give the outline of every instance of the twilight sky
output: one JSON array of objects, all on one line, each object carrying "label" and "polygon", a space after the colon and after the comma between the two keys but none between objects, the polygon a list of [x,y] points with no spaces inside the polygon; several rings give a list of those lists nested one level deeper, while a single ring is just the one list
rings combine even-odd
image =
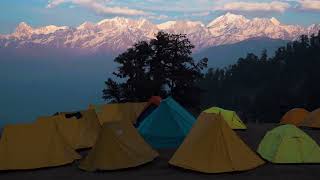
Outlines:
[{"label": "twilight sky", "polygon": [[146,18],[156,23],[172,20],[198,20],[207,23],[220,15],[230,12],[244,15],[249,18],[254,17],[275,17],[285,24],[297,24],[305,26],[315,23],[320,23],[320,0],[243,0],[239,1],[231,0],[0,0],[0,34],[4,34],[13,32],[18,23],[23,21],[35,27],[52,24],[57,25],[77,26],[86,21],[97,22],[103,19],[118,16],[133,18]]}]

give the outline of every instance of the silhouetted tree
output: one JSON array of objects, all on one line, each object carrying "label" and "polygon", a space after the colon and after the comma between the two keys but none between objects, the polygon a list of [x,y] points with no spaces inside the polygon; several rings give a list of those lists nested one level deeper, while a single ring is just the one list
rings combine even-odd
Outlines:
[{"label": "silhouetted tree", "polygon": [[159,32],[154,39],[149,42],[143,41],[136,44],[131,48],[114,59],[120,65],[116,72],[112,73],[123,83],[116,83],[114,80],[110,79],[106,82],[106,89],[103,90],[103,99],[117,102],[132,101],[144,101],[153,95],[159,95],[163,97],[171,95],[173,97],[186,105],[194,105],[200,102],[201,89],[197,86],[197,82],[203,78],[202,70],[207,67],[207,59],[205,58],[196,63],[191,54],[194,47],[184,34],[170,34],[163,32]]}]

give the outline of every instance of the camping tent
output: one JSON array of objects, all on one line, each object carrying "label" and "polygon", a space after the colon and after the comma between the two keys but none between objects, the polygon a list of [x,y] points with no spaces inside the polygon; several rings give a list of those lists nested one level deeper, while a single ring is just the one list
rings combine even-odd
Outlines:
[{"label": "camping tent", "polygon": [[301,126],[313,128],[320,128],[320,108],[315,110],[310,113],[309,114],[302,122],[300,125]]},{"label": "camping tent", "polygon": [[230,110],[226,110],[218,107],[212,107],[202,112],[218,114],[220,114],[222,115],[224,119],[227,123],[232,129],[247,129],[246,125],[243,123],[236,113],[236,112]]},{"label": "camping tent", "polygon": [[161,101],[162,100],[160,96],[152,96],[148,101],[148,102],[144,109],[137,119],[134,125],[136,126],[134,127],[139,127],[143,120],[149,115],[160,105]]},{"label": "camping tent", "polygon": [[80,156],[69,146],[65,142],[62,137],[58,132],[56,125],[53,121],[44,121],[39,123],[27,124],[13,125],[9,125],[5,127],[0,141],[0,170],[7,170],[30,169],[57,166],[67,164],[72,162],[77,159],[80,159]]},{"label": "camping tent", "polygon": [[143,139],[136,130],[130,122],[124,121],[116,121],[114,122],[106,122],[103,126],[98,139],[95,145],[89,153],[81,163],[79,167],[84,170],[90,171],[99,170],[114,170],[126,168],[133,167],[144,164],[151,161],[158,156],[158,153],[151,148]]},{"label": "camping tent", "polygon": [[172,165],[196,171],[207,173],[219,173],[237,171],[250,170],[264,164],[264,161],[243,142],[240,138],[228,125],[221,115],[209,113],[201,113],[190,132],[182,144],[173,156],[169,162]]},{"label": "camping tent", "polygon": [[141,124],[138,129],[147,142],[156,148],[174,148],[179,146],[189,131],[196,119],[186,110],[173,99],[169,97],[162,101],[161,100],[160,106],[156,109],[148,116],[144,120]]},{"label": "camping tent", "polygon": [[271,162],[276,163],[320,163],[320,148],[315,141],[300,129],[293,125],[282,125],[270,131],[265,135],[258,148],[258,153],[265,159]]},{"label": "camping tent", "polygon": [[[95,143],[99,134],[101,127],[97,115],[94,110],[84,110],[86,111],[75,112],[80,114],[81,117],[77,118],[71,118],[71,119],[76,119],[77,123],[78,121],[78,125],[77,127],[79,128],[78,133],[78,144],[76,148],[77,149],[84,148],[88,148],[92,147]],[[71,120],[70,119],[68,119],[68,115],[71,115],[75,113],[61,113],[64,115],[64,119],[68,120]],[[64,134],[69,132],[71,130],[70,129],[66,127],[63,130]]]},{"label": "camping tent", "polygon": [[[56,118],[48,117],[42,117],[38,118],[36,122],[46,121],[50,121],[54,120],[57,125],[58,130],[69,145],[75,149],[87,148],[92,147],[95,143],[101,128],[99,121],[96,114],[94,110],[89,110],[85,111],[81,111],[77,113],[60,113],[54,116]],[[80,114],[80,117],[75,117],[69,116],[73,114]]]},{"label": "camping tent", "polygon": [[105,122],[119,121],[122,120],[128,121],[133,123],[133,125],[147,104],[147,102],[143,102],[137,103],[127,102],[129,103],[116,103],[112,104],[96,105],[91,105],[90,104],[89,109],[94,109],[96,112],[101,125]]},{"label": "camping tent", "polygon": [[303,122],[308,115],[309,113],[308,111],[302,108],[295,108],[289,111],[281,118],[280,123],[283,124],[292,124],[298,126]]}]

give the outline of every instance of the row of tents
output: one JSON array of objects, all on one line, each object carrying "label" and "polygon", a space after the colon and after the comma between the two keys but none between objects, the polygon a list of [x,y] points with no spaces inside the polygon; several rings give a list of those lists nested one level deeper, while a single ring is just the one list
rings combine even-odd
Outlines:
[{"label": "row of tents", "polygon": [[282,118],[280,121],[280,123],[285,124],[291,124],[300,127],[319,128],[320,128],[320,108],[310,112],[305,109],[301,108],[294,108],[286,113]]},{"label": "row of tents", "polygon": [[[164,148],[177,149],[168,164],[183,168],[206,173],[217,173],[248,170],[253,169],[264,164],[265,160],[275,163],[320,163],[320,148],[316,142],[300,129],[293,125],[282,125],[268,132],[260,143],[257,153],[250,148],[237,134],[233,129],[243,129],[247,128],[235,112],[215,107],[207,109],[200,114],[197,119],[171,97],[162,100],[158,97],[152,97],[148,102],[140,103],[128,103],[97,105],[91,105],[88,110],[70,113],[58,113],[53,116],[39,117],[34,123],[28,124],[9,125],[5,127],[0,142],[0,170],[32,169],[57,166],[71,163],[79,159],[79,168],[87,171],[104,170],[114,170],[135,167],[152,161],[160,155],[155,149]],[[91,148],[87,155],[83,158],[75,151],[84,148]]]}]

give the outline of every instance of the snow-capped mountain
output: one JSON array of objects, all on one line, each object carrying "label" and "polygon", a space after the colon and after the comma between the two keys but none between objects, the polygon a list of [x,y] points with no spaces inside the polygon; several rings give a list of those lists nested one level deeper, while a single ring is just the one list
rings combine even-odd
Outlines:
[{"label": "snow-capped mountain", "polygon": [[41,34],[45,35],[48,34],[53,33],[59,30],[65,30],[69,28],[66,26],[62,26],[60,27],[52,25],[42,27],[34,29],[26,23],[25,22],[21,22],[17,27],[15,32],[12,35],[18,38],[22,38],[29,37],[36,34]]},{"label": "snow-capped mountain", "polygon": [[89,50],[94,52],[98,51],[118,53],[123,51],[138,41],[151,39],[160,30],[172,33],[185,33],[192,43],[196,46],[196,50],[200,50],[209,47],[240,42],[247,39],[264,37],[267,38],[287,40],[292,40],[303,34],[309,35],[316,33],[320,30],[320,24],[314,24],[307,28],[296,25],[284,25],[275,18],[257,18],[249,19],[241,15],[228,13],[215,19],[206,25],[198,21],[170,21],[160,24],[155,24],[145,19],[131,19],[118,17],[110,19],[106,19],[96,23],[86,22],[75,28],[64,26],[57,26],[51,25],[37,28],[33,28],[27,24],[23,22],[18,25],[14,33],[7,35],[0,35],[0,47],[10,47],[14,48],[33,47],[68,48],[77,48]]}]

